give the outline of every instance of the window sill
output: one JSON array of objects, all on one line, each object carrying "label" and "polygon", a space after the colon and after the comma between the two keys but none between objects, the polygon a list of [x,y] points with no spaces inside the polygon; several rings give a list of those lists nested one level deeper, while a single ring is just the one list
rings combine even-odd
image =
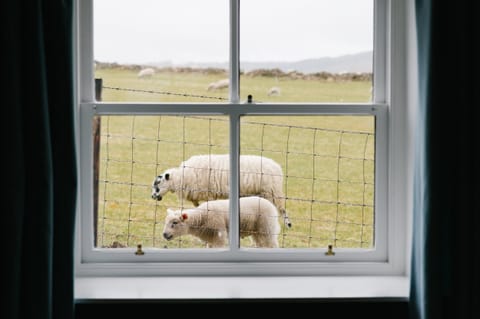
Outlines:
[{"label": "window sill", "polygon": [[294,277],[262,277],[247,276],[243,277],[80,277],[75,279],[75,298],[77,303],[98,301],[133,300],[176,300],[187,299],[191,300],[226,299],[373,299],[406,300],[409,294],[409,282],[408,277],[398,276],[348,276],[336,277],[332,276]]}]

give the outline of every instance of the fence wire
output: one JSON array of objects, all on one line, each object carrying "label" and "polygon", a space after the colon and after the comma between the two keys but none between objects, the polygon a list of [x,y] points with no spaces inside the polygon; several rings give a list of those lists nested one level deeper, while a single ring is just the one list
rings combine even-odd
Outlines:
[{"label": "fence wire", "polygon": [[[293,225],[291,230],[283,225],[278,235],[280,247],[325,247],[329,244],[339,247],[372,247],[374,235],[374,133],[349,130],[338,130],[308,126],[264,123],[248,119],[248,115],[241,123],[242,131],[261,132],[255,145],[242,143],[241,154],[254,154],[274,158],[283,168],[283,183],[285,206]],[[178,166],[181,162],[198,153],[209,154],[228,153],[228,137],[219,138],[219,129],[228,132],[228,121],[225,117],[179,116],[150,116],[146,118],[139,116],[102,116],[101,143],[100,172],[99,183],[101,190],[98,206],[101,211],[98,218],[98,247],[131,247],[141,243],[146,247],[205,247],[205,243],[186,236],[171,242],[166,241],[162,236],[166,212],[169,207],[177,208],[188,207],[188,203],[182,202],[173,194],[160,202],[151,199],[150,194],[153,179],[165,169]],[[298,136],[311,138],[310,148],[299,148],[297,144],[299,140]],[[329,138],[328,143],[334,144],[335,151],[326,152],[319,146],[326,147],[321,141]],[[323,162],[336,164],[327,171],[321,166]],[[200,127],[201,135],[190,131],[193,126]],[[251,241],[241,239],[242,247],[251,245]],[[278,142],[281,132],[286,131],[283,142]],[[281,146],[275,148],[271,140],[276,140]],[[330,197],[321,192],[332,192]],[[301,159],[304,167],[298,167]]]}]

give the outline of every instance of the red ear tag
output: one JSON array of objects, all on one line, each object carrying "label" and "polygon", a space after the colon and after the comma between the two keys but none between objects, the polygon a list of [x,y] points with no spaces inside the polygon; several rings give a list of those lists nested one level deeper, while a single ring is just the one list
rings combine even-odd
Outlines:
[{"label": "red ear tag", "polygon": [[188,216],[186,213],[182,213],[182,215],[181,215],[183,219],[184,220],[185,220],[189,217]]}]

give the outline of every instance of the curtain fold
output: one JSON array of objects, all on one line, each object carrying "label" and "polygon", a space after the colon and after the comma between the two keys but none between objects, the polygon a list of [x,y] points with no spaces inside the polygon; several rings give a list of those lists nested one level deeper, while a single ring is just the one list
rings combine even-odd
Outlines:
[{"label": "curtain fold", "polygon": [[2,307],[1,318],[60,318],[65,319],[74,318],[73,286],[74,282],[74,237],[77,184],[77,171],[74,120],[72,34],[73,11],[72,0],[46,0],[18,1],[2,1],[1,7],[2,29],[2,77],[9,80],[2,90],[6,101],[2,108],[7,112],[5,117],[7,142],[4,150],[6,161],[7,191],[4,195],[7,206],[2,209],[2,219],[5,223],[7,234],[1,234],[6,244],[2,264],[7,270],[2,286],[2,296],[7,296]]},{"label": "curtain fold", "polygon": [[480,192],[478,171],[480,146],[478,118],[479,97],[478,76],[478,60],[480,56],[476,44],[480,38],[478,20],[474,13],[479,13],[472,2],[451,3],[428,0],[416,0],[416,14],[418,45],[419,98],[414,177],[413,234],[410,309],[411,318],[431,319],[450,318],[480,318],[479,277],[479,219],[480,209],[478,203]]}]

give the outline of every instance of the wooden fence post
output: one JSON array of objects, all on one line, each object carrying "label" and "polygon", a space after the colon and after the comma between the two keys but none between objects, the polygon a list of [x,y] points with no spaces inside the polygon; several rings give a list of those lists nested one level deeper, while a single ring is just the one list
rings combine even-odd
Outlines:
[{"label": "wooden fence post", "polygon": [[[99,168],[100,142],[101,120],[100,116],[97,115],[93,117],[92,130],[93,128],[93,196],[93,203],[94,243],[94,247],[97,247],[98,241],[98,219],[99,181]],[[95,97],[96,101],[102,101],[102,94],[103,80],[100,78],[95,78]]]}]

